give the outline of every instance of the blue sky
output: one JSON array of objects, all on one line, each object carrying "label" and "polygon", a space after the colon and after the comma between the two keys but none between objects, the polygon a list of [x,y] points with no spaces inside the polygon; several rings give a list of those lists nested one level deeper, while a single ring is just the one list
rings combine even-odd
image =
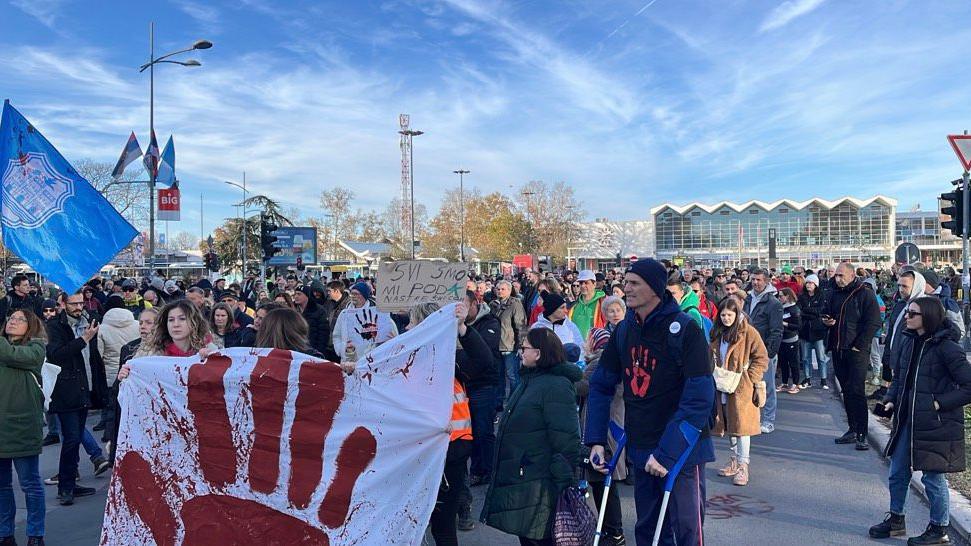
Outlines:
[{"label": "blue sky", "polygon": [[462,166],[472,171],[466,184],[505,192],[529,179],[563,180],[575,187],[589,218],[646,219],[652,206],[667,202],[890,195],[905,209],[920,201],[926,209],[961,171],[944,135],[971,128],[971,87],[966,82],[963,50],[971,38],[971,4],[965,1],[737,0],[494,1],[480,0],[410,0],[299,2],[277,0],[98,2],[62,0],[0,0],[0,98],[8,98],[71,159],[86,157],[114,163],[131,129],[147,143],[148,79],[136,69],[148,56],[148,21],[156,20],[156,52],[178,50],[199,37],[212,40],[215,48],[193,54],[202,68],[160,67],[156,79],[156,126],[160,141],[175,134],[184,199],[183,222],[171,229],[199,233],[199,193],[206,199],[206,230],[235,212],[229,205],[240,196],[222,180],[238,180],[245,169],[252,190],[301,207],[304,215],[323,216],[317,197],[321,189],[341,184],[357,191],[357,206],[381,210],[399,191],[398,113],[410,113],[413,127],[427,132],[415,140],[416,200],[436,210],[443,190],[458,184],[452,171]]}]

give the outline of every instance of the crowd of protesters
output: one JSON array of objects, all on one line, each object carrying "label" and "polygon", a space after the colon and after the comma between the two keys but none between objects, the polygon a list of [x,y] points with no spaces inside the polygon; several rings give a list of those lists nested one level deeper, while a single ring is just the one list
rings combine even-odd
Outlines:
[{"label": "crowd of protesters", "polygon": [[[429,525],[437,545],[459,544],[457,531],[474,529],[470,487],[488,486],[480,522],[517,536],[521,544],[554,544],[550,529],[558,496],[581,481],[588,482],[598,507],[607,498],[601,545],[626,544],[618,489],[604,490],[606,463],[619,447],[608,423],[624,426],[629,439],[612,478],[634,486],[637,544],[652,543],[665,475],[686,447],[678,429],[684,422],[702,433],[677,481],[661,535],[661,544],[703,544],[705,465],[716,460],[711,435],[729,436],[730,460],[718,473],[740,487],[754,479],[752,436],[774,433],[779,399],[812,388],[835,391],[842,398],[849,429],[834,442],[869,450],[866,383],[880,387],[872,396],[892,415],[890,510],[885,520],[869,530],[875,539],[907,533],[902,515],[911,471],[922,470],[931,505],[931,524],[911,544],[945,544],[948,518],[946,473],[964,470],[963,406],[971,401],[971,368],[957,343],[966,328],[954,296],[958,280],[953,272],[911,267],[869,270],[843,263],[824,268],[732,269],[679,267],[668,262],[644,258],[623,271],[526,271],[517,276],[471,275],[456,315],[458,343],[451,434],[442,487]],[[13,545],[12,470],[16,470],[26,499],[29,545],[44,544],[44,483],[57,486],[59,504],[67,506],[96,490],[81,485],[80,450],[84,448],[96,477],[112,468],[119,423],[118,387],[130,373],[130,359],[142,356],[203,356],[228,347],[271,347],[295,350],[340,363],[349,374],[366,347],[355,347],[349,334],[354,310],[373,306],[374,279],[320,279],[290,275],[261,286],[253,275],[238,283],[153,276],[142,279],[94,279],[75,294],[56,293],[17,275],[0,303],[6,321],[0,343],[0,546]],[[386,338],[416,326],[437,308],[426,304],[403,314],[374,313]],[[61,444],[58,473],[42,480],[38,463],[42,446]],[[46,411],[40,385],[44,360],[61,368]],[[89,430],[86,419],[89,411],[100,410],[98,422]]]}]

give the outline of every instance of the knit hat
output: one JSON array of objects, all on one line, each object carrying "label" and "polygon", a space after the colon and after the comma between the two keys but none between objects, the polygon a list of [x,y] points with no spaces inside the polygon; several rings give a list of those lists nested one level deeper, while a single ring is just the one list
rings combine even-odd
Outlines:
[{"label": "knit hat", "polygon": [[818,287],[820,286],[820,282],[819,277],[815,274],[811,274],[807,276],[806,277],[805,281],[808,285],[808,283],[812,283],[816,285]]},{"label": "knit hat", "polygon": [[928,269],[922,272],[922,273],[927,285],[936,290],[940,284],[940,277],[934,270]]},{"label": "knit hat", "polygon": [[580,347],[574,343],[568,343],[563,345],[565,359],[567,362],[574,363],[578,362],[582,356],[582,351]]},{"label": "knit hat", "polygon": [[631,264],[628,271],[637,275],[643,279],[651,288],[658,297],[663,297],[666,287],[666,283],[668,275],[666,270],[662,264],[653,258],[646,258],[637,261]]},{"label": "knit hat", "polygon": [[371,290],[368,284],[364,282],[359,282],[351,286],[350,290],[359,292],[363,296],[365,300],[369,300],[371,297]]},{"label": "knit hat", "polygon": [[610,334],[606,329],[600,328],[592,328],[589,333],[590,347],[593,352],[601,349],[606,345],[610,338]]},{"label": "knit hat", "polygon": [[52,299],[45,299],[42,305],[42,309],[57,309],[57,305],[55,301]]},{"label": "knit hat", "polygon": [[563,297],[555,293],[550,292],[545,294],[542,296],[543,304],[543,316],[547,318],[551,315],[558,309],[564,305],[565,301]]},{"label": "knit hat", "polygon": [[786,274],[790,274],[792,273],[792,269],[791,266],[787,265],[784,265],[782,268],[782,273]]},{"label": "knit hat", "polygon": [[178,290],[178,283],[174,280],[171,279],[164,282],[164,291],[170,294]]}]

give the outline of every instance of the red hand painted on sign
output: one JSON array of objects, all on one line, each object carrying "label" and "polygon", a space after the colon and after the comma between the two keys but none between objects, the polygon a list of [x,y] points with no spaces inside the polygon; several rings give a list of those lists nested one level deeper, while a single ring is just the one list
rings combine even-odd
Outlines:
[{"label": "red hand painted on sign", "polygon": [[[230,358],[217,355],[189,369],[188,408],[197,427],[199,468],[213,493],[170,501],[183,493],[169,487],[150,462],[137,452],[127,452],[115,465],[115,475],[127,506],[148,528],[158,546],[173,546],[178,542],[179,527],[183,529],[183,545],[210,544],[267,543],[329,545],[328,535],[315,523],[306,522],[250,499],[237,498],[225,493],[226,486],[235,484],[242,469],[247,467],[250,489],[263,494],[285,494],[289,503],[299,509],[307,508],[322,477],[324,444],[344,397],[344,373],[333,363],[303,363],[299,373],[299,389],[294,406],[294,419],[289,436],[291,458],[290,477],[284,491],[278,491],[281,439],[287,437],[284,433],[284,419],[291,354],[287,351],[275,351],[259,359],[251,375],[249,384],[253,411],[254,439],[248,462],[235,444],[225,397],[224,378],[231,364]],[[317,520],[328,529],[343,526],[349,514],[354,486],[376,456],[376,440],[369,430],[358,426],[343,442],[336,457],[334,475],[317,510]]]}]

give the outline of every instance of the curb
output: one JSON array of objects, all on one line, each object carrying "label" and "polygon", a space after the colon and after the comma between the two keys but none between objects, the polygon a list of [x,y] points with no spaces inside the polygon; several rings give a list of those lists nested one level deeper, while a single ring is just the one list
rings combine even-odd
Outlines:
[{"label": "curb", "polygon": [[[971,542],[971,502],[965,496],[949,487],[949,512],[950,526],[963,540]],[[890,429],[878,420],[879,418],[871,413],[868,422],[868,434],[869,442],[880,450],[880,460],[889,460],[883,455],[890,436]],[[927,496],[920,479],[922,472],[914,471],[911,480],[911,486],[926,503]]]}]

